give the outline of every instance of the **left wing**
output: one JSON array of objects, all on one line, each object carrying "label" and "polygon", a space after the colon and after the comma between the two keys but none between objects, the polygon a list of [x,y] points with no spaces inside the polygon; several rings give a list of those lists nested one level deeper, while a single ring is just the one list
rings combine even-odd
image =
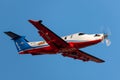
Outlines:
[{"label": "left wing", "polygon": [[38,32],[40,35],[41,36],[45,39],[45,40],[51,47],[56,49],[65,48],[69,46],[67,42],[66,42],[61,38],[49,29],[41,23],[43,21],[37,21],[29,20],[29,22],[33,24],[38,30]]},{"label": "left wing", "polygon": [[61,54],[64,56],[71,57],[72,58],[81,60],[86,61],[93,61],[99,63],[106,62],[104,60],[100,59],[89,54],[80,50],[75,50],[77,51],[74,51],[70,53],[65,53]]}]

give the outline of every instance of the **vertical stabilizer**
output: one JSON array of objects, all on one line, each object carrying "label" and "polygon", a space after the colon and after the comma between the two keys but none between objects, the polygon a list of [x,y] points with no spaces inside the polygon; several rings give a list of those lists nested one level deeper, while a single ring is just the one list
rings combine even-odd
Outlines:
[{"label": "vertical stabilizer", "polygon": [[31,48],[31,46],[27,43],[28,41],[24,38],[26,37],[21,36],[10,31],[6,32],[3,33],[7,34],[9,37],[13,38],[12,39],[15,43],[16,47],[18,51],[18,52]]}]

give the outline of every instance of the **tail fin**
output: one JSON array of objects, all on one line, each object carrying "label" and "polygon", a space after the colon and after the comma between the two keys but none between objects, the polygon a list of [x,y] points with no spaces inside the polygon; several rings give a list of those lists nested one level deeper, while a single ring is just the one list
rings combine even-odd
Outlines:
[{"label": "tail fin", "polygon": [[16,47],[18,51],[18,52],[31,48],[31,46],[27,43],[28,41],[24,38],[26,37],[21,36],[10,31],[6,32],[4,32],[5,34],[12,38],[12,39],[15,43]]}]

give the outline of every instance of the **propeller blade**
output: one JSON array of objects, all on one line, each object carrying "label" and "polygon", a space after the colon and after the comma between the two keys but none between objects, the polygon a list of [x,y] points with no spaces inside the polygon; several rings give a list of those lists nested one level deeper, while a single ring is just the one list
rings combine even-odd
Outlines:
[{"label": "propeller blade", "polygon": [[111,45],[111,41],[109,39],[105,39],[106,45],[109,46]]},{"label": "propeller blade", "polygon": [[105,41],[106,45],[106,46],[110,46],[111,45],[111,41],[107,38],[111,35],[111,31],[109,27],[103,27],[101,28],[103,35],[104,33],[104,38],[102,42],[103,44]]}]

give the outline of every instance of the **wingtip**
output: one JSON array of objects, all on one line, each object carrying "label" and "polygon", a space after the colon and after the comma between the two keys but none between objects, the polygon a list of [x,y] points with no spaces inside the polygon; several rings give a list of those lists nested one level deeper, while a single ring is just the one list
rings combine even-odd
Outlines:
[{"label": "wingtip", "polygon": [[42,23],[42,20],[37,20],[39,21],[35,20],[30,20],[32,19],[28,20],[30,23],[36,23],[37,22]]},{"label": "wingtip", "polygon": [[11,31],[6,31],[3,33],[7,34],[12,32]]},{"label": "wingtip", "polygon": [[29,19],[31,20],[27,20],[31,23],[36,22],[36,21]]},{"label": "wingtip", "polygon": [[106,61],[102,60],[97,63],[104,63]]},{"label": "wingtip", "polygon": [[103,59],[102,63],[105,62]]}]

